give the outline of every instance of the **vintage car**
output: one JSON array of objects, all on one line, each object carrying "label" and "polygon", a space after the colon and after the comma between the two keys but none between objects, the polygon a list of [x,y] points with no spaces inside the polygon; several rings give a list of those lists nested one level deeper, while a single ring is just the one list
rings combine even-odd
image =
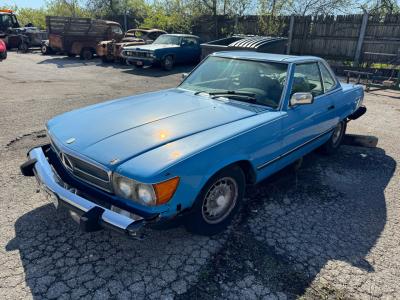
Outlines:
[{"label": "vintage car", "polygon": [[[92,59],[96,53],[96,48],[99,42],[106,40],[115,40],[119,41],[123,36],[123,32],[120,24],[116,22],[105,20],[87,18],[52,16],[46,16],[46,24],[48,32],[48,42],[45,42],[48,47],[54,52],[64,53],[71,57],[79,55],[81,59],[88,60]],[[41,45],[43,48],[43,43]]]},{"label": "vintage car", "polygon": [[184,63],[196,63],[200,60],[201,52],[199,37],[193,35],[179,34],[163,34],[150,45],[123,47],[121,56],[126,59],[127,63],[139,67],[160,64],[164,70],[171,70],[175,64]]},{"label": "vintage car", "polygon": [[210,235],[218,233],[228,226],[240,207],[247,185],[257,183],[281,169],[295,162],[308,153],[320,147],[327,153],[334,153],[340,146],[348,121],[356,119],[367,111],[363,103],[364,92],[362,86],[340,83],[326,62],[319,58],[235,51],[214,53],[207,58],[176,88],[128,97],[83,108],[57,116],[47,123],[47,131],[52,143],[29,150],[29,160],[21,165],[22,174],[35,177],[57,207],[65,206],[84,231],[94,231],[106,227],[135,237],[143,226],[164,227],[169,220],[179,217],[189,231],[199,234]]},{"label": "vintage car", "polygon": [[1,61],[7,58],[7,50],[5,42],[1,39],[0,40],[0,61]]},{"label": "vintage car", "polygon": [[96,50],[97,55],[102,58],[103,62],[113,62],[116,60],[123,62],[126,60],[122,58],[121,53],[123,47],[151,44],[155,40],[161,35],[168,33],[164,31],[157,29],[146,29],[141,28],[137,29],[131,29],[126,32],[124,37],[119,43],[115,40],[103,41],[98,44]]}]

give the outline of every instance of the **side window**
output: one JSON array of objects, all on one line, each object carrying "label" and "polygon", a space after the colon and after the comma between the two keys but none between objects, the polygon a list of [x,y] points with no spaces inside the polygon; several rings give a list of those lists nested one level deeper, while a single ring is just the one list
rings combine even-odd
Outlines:
[{"label": "side window", "polygon": [[112,33],[118,34],[122,34],[123,33],[120,27],[116,26],[112,26],[111,29]]},{"label": "side window", "polygon": [[325,92],[330,91],[335,85],[335,81],[331,74],[326,67],[326,66],[321,63],[320,62],[320,67],[321,71],[322,79],[324,86],[324,88]]},{"label": "side window", "polygon": [[184,38],[183,38],[182,42],[182,46],[187,47],[195,47],[197,44],[197,40],[194,38],[186,37]]},{"label": "side window", "polygon": [[148,38],[151,40],[154,40],[158,37],[158,33],[154,32],[148,34]]},{"label": "side window", "polygon": [[292,88],[291,95],[298,92],[307,92],[311,93],[315,97],[323,94],[323,87],[320,73],[319,68],[317,63],[306,63],[302,64],[295,65],[295,71],[293,84]]}]

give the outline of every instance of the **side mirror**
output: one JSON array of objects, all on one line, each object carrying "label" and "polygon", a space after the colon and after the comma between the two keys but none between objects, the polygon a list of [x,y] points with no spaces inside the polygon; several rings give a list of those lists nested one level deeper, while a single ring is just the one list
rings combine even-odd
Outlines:
[{"label": "side mirror", "polygon": [[314,100],[314,98],[312,94],[307,92],[301,92],[297,93],[294,93],[291,98],[290,101],[290,106],[312,104]]},{"label": "side mirror", "polygon": [[181,76],[182,81],[186,79],[187,78],[189,74],[187,73],[182,73],[182,78]]}]

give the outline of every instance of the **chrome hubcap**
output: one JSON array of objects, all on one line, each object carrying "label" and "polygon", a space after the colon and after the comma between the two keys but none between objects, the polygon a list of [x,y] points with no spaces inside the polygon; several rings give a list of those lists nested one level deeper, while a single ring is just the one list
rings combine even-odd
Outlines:
[{"label": "chrome hubcap", "polygon": [[172,59],[168,57],[167,56],[165,63],[166,66],[169,67],[172,65]]},{"label": "chrome hubcap", "polygon": [[340,140],[341,135],[342,131],[342,127],[343,127],[342,123],[339,123],[337,127],[336,126],[334,133],[333,131],[332,140],[333,144],[336,145]]},{"label": "chrome hubcap", "polygon": [[219,223],[227,217],[235,206],[237,200],[238,192],[238,187],[236,182],[233,178],[229,177],[225,177],[220,179],[211,186],[206,195],[203,203],[202,212],[204,220],[208,223],[213,224]]}]

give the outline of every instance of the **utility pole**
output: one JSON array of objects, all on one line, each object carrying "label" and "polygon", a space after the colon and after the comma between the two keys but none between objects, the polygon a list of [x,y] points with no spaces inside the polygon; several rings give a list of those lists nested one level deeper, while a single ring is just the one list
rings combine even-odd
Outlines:
[{"label": "utility pole", "polygon": [[127,20],[127,0],[125,0],[124,3],[124,25],[125,33],[128,29]]}]

